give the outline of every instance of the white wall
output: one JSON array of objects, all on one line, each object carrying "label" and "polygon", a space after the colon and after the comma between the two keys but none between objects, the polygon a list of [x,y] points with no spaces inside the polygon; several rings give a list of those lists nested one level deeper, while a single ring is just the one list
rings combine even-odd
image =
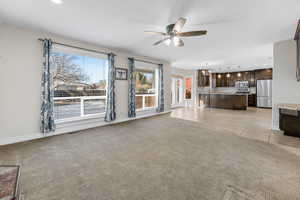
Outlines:
[{"label": "white wall", "polygon": [[[198,96],[197,93],[197,70],[188,70],[176,68],[172,67],[171,70],[172,68],[171,72],[172,76],[179,76],[183,78],[184,81],[185,76],[186,77],[191,77],[193,78],[192,89],[192,100],[187,100],[183,99],[183,105],[186,106],[195,106],[197,101]],[[184,98],[185,81],[182,82],[184,82],[183,85],[183,96]]]},{"label": "white wall", "polygon": [[[42,62],[42,47],[37,38],[50,38],[56,41],[82,47],[108,52],[113,51],[116,55],[116,67],[128,68],[127,63],[127,58],[133,56],[137,58],[143,59],[164,64],[165,105],[165,110],[170,110],[171,98],[170,80],[171,68],[169,63],[153,59],[128,54],[128,53],[106,49],[95,45],[69,39],[59,36],[43,32],[27,29],[5,24],[0,24],[0,101],[0,144],[7,140],[12,141],[16,138],[30,138],[42,135],[39,130],[40,116],[40,105]],[[127,119],[128,103],[128,81],[116,81],[116,112],[118,120]],[[73,131],[80,127],[73,126]],[[100,120],[95,122],[100,124]]]},{"label": "white wall", "polygon": [[273,103],[273,123],[272,127],[276,130],[279,129],[279,115],[278,108],[275,106],[280,103],[293,103],[300,104],[300,82],[297,82],[296,77],[296,62],[297,64],[296,55],[296,42],[293,40],[284,41],[278,42],[274,44],[274,58],[273,81],[273,95],[272,99]]}]

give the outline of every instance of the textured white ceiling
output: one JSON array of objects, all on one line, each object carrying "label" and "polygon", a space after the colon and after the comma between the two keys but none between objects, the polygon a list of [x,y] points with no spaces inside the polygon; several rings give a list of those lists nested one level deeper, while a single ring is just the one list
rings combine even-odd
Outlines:
[{"label": "textured white ceiling", "polygon": [[[224,69],[230,67],[253,68],[272,67],[272,48],[274,42],[293,38],[300,12],[300,0],[228,0],[224,1],[218,0],[84,0],[64,0],[64,4],[56,5],[47,0],[0,0],[0,18],[7,22],[37,28],[80,40],[86,41],[113,48],[124,49],[137,54],[167,60],[171,62],[173,66],[185,68],[199,68],[204,67],[208,64],[209,68]],[[152,46],[153,43],[162,38],[158,36],[150,36],[143,33],[144,30],[164,31],[167,24],[175,22],[180,17],[185,17],[189,19],[183,31],[208,29],[208,36],[184,39],[186,45],[182,48],[168,47],[164,45]]]}]

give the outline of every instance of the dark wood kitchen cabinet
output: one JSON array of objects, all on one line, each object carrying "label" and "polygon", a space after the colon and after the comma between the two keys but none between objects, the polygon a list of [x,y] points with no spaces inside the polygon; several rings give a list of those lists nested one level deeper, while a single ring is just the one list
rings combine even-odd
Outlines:
[{"label": "dark wood kitchen cabinet", "polygon": [[256,94],[249,94],[248,97],[248,106],[256,107]]},{"label": "dark wood kitchen cabinet", "polygon": [[247,110],[248,104],[248,95],[246,94],[236,94],[216,93],[208,93],[206,94],[199,94],[199,106],[201,106],[213,108],[232,109],[235,110]]},{"label": "dark wood kitchen cabinet", "polygon": [[284,131],[284,134],[289,136],[300,137],[300,112],[297,110],[284,109],[286,108],[278,110],[280,114],[279,125],[281,130]]},{"label": "dark wood kitchen cabinet", "polygon": [[198,87],[209,87],[210,85],[210,72],[209,74],[208,70],[198,70]]},{"label": "dark wood kitchen cabinet", "polygon": [[221,74],[217,73],[216,76],[216,87],[222,87],[223,86],[224,88],[225,85],[225,81],[224,83],[225,79],[223,78],[224,76],[224,74]]},{"label": "dark wood kitchen cabinet", "polygon": [[272,69],[261,69],[263,70],[245,71],[239,72],[221,73],[217,73],[213,74],[213,78],[214,76],[216,80],[216,87],[235,87],[235,82],[240,81],[248,81],[249,83],[249,87],[256,87],[256,82],[257,80],[268,79],[272,79]]},{"label": "dark wood kitchen cabinet", "polygon": [[256,80],[259,80],[272,79],[272,69],[262,69],[260,70],[255,70],[255,76]]}]

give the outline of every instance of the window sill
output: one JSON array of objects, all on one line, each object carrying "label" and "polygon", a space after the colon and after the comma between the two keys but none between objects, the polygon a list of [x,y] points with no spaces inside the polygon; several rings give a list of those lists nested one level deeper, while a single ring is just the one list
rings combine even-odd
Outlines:
[{"label": "window sill", "polygon": [[105,113],[102,113],[98,114],[93,114],[82,117],[66,118],[68,119],[55,120],[55,123],[58,124],[62,124],[71,122],[75,122],[87,120],[92,119],[104,118],[105,117]]},{"label": "window sill", "polygon": [[95,115],[90,115],[90,116],[74,118],[66,120],[62,120],[55,122],[56,124],[56,131],[57,133],[70,132],[78,130],[81,130],[81,126],[84,130],[84,128],[90,128],[90,125],[93,124],[99,124],[104,123],[104,114],[99,114]]},{"label": "window sill", "polygon": [[138,109],[135,111],[139,112],[152,111],[156,111],[157,107],[148,107],[150,108]]},{"label": "window sill", "polygon": [[137,116],[141,116],[149,114],[153,114],[157,113],[157,107],[151,107],[153,108],[141,109],[137,110],[136,112]]}]

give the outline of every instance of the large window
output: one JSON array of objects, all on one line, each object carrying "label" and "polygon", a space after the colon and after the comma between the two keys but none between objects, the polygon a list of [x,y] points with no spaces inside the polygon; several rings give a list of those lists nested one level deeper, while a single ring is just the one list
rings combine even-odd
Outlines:
[{"label": "large window", "polygon": [[147,67],[149,68],[143,67],[141,67],[142,64],[137,63],[136,65],[138,66],[135,73],[136,81],[136,108],[138,111],[141,110],[145,110],[155,108],[157,105],[157,69],[155,68]]},{"label": "large window", "polygon": [[79,50],[69,48],[55,47],[51,56],[54,67],[52,72],[54,88],[54,114],[55,120],[61,121],[78,119],[94,115],[101,115],[105,113],[106,101],[106,88],[107,84],[108,62],[106,58],[101,55]]}]

